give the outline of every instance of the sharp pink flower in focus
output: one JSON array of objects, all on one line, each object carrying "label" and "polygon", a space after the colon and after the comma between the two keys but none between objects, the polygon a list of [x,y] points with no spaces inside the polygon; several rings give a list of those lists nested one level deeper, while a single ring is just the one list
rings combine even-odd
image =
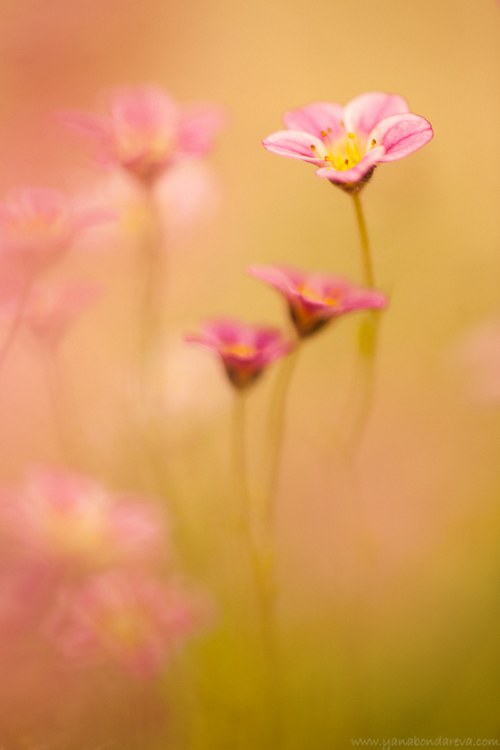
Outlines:
[{"label": "sharp pink flower in focus", "polygon": [[341,277],[307,272],[292,268],[277,266],[254,266],[249,269],[249,273],[276,289],[286,300],[292,321],[299,337],[307,337],[318,331],[331,321],[347,313],[361,310],[380,309],[386,307],[387,299],[381,292],[360,287]]},{"label": "sharp pink flower in focus", "polygon": [[159,673],[172,653],[195,629],[197,620],[194,603],[176,584],[161,581],[147,575],[122,571],[111,571],[90,579],[79,587],[65,592],[51,621],[49,631],[67,658],[72,658],[77,661],[103,662],[110,661],[132,676],[141,679],[149,679]]},{"label": "sharp pink flower in focus", "polygon": [[284,117],[285,126],[289,129],[276,132],[263,140],[264,147],[273,153],[311,163],[319,168],[316,173],[319,177],[325,178],[350,193],[358,192],[369,179],[378,164],[402,159],[428,143],[433,137],[433,127],[424,117],[411,113],[408,104],[401,96],[379,92],[370,92],[358,96],[344,106],[337,103],[319,102],[287,112]]},{"label": "sharp pink flower in focus", "polygon": [[138,564],[156,558],[165,547],[165,527],[154,505],[143,500],[125,495],[113,495],[92,479],[61,470],[41,468],[30,471],[21,489],[3,492],[0,516],[0,526],[4,537],[14,549],[22,550],[27,559],[36,558],[46,563],[88,569],[101,568],[117,564]]},{"label": "sharp pink flower in focus", "polygon": [[0,202],[0,259],[3,277],[9,279],[12,286],[22,286],[61,259],[71,248],[74,243],[88,228],[112,219],[112,212],[105,209],[94,209],[80,205],[61,192],[45,188],[23,187],[12,191],[4,201]]},{"label": "sharp pink flower in focus", "polygon": [[239,390],[247,388],[258,379],[268,365],[289,353],[293,347],[293,343],[285,339],[280,331],[274,328],[250,325],[229,319],[222,319],[205,323],[200,333],[186,336],[187,342],[199,344],[215,352],[221,359],[228,377],[233,386]]},{"label": "sharp pink flower in focus", "polygon": [[111,94],[108,114],[100,116],[86,113],[73,113],[65,118],[69,125],[90,137],[97,143],[100,160],[107,165],[120,166],[147,185],[151,185],[170,166],[182,158],[203,156],[211,150],[216,136],[222,128],[224,119],[221,109],[211,104],[179,105],[166,91],[154,86],[115,89]]}]

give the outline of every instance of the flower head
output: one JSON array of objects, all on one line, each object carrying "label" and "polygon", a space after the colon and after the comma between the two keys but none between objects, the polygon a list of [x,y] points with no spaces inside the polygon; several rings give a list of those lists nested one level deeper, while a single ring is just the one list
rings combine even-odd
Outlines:
[{"label": "flower head", "polygon": [[358,192],[370,178],[377,164],[401,159],[425,145],[434,136],[431,124],[423,117],[410,113],[408,104],[401,96],[379,92],[370,92],[356,97],[345,106],[335,103],[318,102],[287,112],[283,118],[287,129],[277,132],[264,139],[263,144],[265,148],[274,153],[308,162],[318,167],[317,175],[330,181],[348,192]]},{"label": "flower head", "polygon": [[196,343],[212,350],[220,356],[229,380],[238,389],[245,389],[255,381],[269,364],[287,354],[294,344],[285,340],[279,330],[272,328],[245,324],[235,320],[223,319],[205,323],[200,333],[187,335],[186,341]]},{"label": "flower head", "polygon": [[83,569],[105,567],[119,563],[138,563],[152,558],[161,550],[164,529],[160,518],[151,504],[126,496],[115,496],[91,479],[64,471],[43,468],[31,471],[22,487],[18,491],[5,492],[3,497],[1,523],[6,540],[10,539],[18,549],[23,549],[28,557],[61,566],[71,565]]},{"label": "flower head", "polygon": [[377,309],[384,308],[387,303],[385,296],[379,291],[359,287],[347,280],[340,277],[306,272],[291,268],[276,266],[254,266],[249,269],[250,274],[268,284],[280,292],[287,302],[291,318],[299,337],[307,337],[318,331],[330,321],[348,313],[360,310]]},{"label": "flower head", "polygon": [[9,278],[26,280],[35,276],[59,260],[86,229],[111,218],[111,212],[103,209],[91,209],[80,206],[63,193],[52,189],[28,187],[22,187],[11,192],[4,201],[0,202],[0,257],[2,265],[2,273]]},{"label": "flower head", "polygon": [[77,589],[70,590],[61,597],[58,610],[54,615],[50,624],[50,632],[67,656],[94,661],[111,661],[132,676],[141,679],[151,678],[159,672],[174,649],[194,629],[196,618],[193,605],[185,594],[174,584],[161,582],[147,575],[120,571],[111,571],[90,579]]},{"label": "flower head", "polygon": [[173,163],[184,156],[202,156],[211,149],[215,138],[222,126],[223,118],[221,110],[213,105],[181,106],[160,88],[152,86],[115,89],[111,94],[108,115],[99,116],[83,113],[74,113],[66,118],[69,124],[97,142],[100,158],[105,164],[120,166],[149,186]]}]

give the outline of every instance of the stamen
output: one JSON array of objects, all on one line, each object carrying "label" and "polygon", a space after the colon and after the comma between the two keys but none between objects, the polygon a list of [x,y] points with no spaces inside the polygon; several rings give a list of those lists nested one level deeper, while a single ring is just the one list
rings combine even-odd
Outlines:
[{"label": "stamen", "polygon": [[311,151],[315,152],[316,150],[316,146],[312,144],[310,146]]},{"label": "stamen", "polygon": [[327,136],[327,132],[326,130],[322,130],[321,132],[321,136],[324,138],[328,137]]},{"label": "stamen", "polygon": [[370,146],[373,147],[377,144],[377,141],[374,137],[371,141]]},{"label": "stamen", "polygon": [[357,138],[356,137],[356,134],[352,132],[350,132],[347,134],[348,138],[353,139]]}]

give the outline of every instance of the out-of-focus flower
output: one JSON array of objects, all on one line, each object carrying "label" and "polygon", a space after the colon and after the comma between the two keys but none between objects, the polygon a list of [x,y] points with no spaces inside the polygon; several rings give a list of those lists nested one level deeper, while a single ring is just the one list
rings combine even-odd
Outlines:
[{"label": "out-of-focus flower", "polygon": [[96,301],[99,297],[102,288],[92,282],[74,281],[60,284],[40,284],[35,287],[31,294],[23,314],[23,321],[35,338],[52,349],[56,349],[79,314]]},{"label": "out-of-focus flower", "polygon": [[410,113],[408,104],[401,96],[379,92],[370,92],[356,97],[345,106],[336,103],[318,102],[287,112],[283,118],[287,129],[277,132],[264,139],[263,144],[266,149],[277,154],[305,161],[319,167],[316,173],[319,177],[325,178],[348,192],[358,192],[370,178],[377,164],[401,159],[425,145],[433,136],[432,125],[423,117]]},{"label": "out-of-focus flower", "polygon": [[455,351],[454,366],[458,363],[460,367],[466,374],[469,381],[469,391],[473,397],[484,404],[495,405],[500,405],[500,318],[485,321],[470,331],[463,337]]},{"label": "out-of-focus flower", "polygon": [[249,269],[250,274],[270,285],[282,294],[288,304],[290,315],[298,335],[304,337],[309,336],[322,328],[330,321],[351,312],[384,308],[387,303],[386,297],[379,291],[362,288],[343,278],[324,274],[310,273],[292,268],[277,266],[254,266]]},{"label": "out-of-focus flower", "polygon": [[79,661],[110,661],[136,678],[147,679],[155,676],[164,666],[169,656],[195,628],[197,618],[193,604],[177,585],[162,582],[145,574],[111,571],[90,579],[78,588],[69,590],[63,594],[48,630],[66,656]]},{"label": "out-of-focus flower", "polygon": [[64,471],[42,468],[32,471],[19,491],[4,491],[1,504],[0,527],[5,537],[28,556],[56,564],[77,566],[86,569],[126,563],[138,563],[155,558],[165,544],[164,530],[160,517],[153,506],[140,499],[113,495],[91,479]]},{"label": "out-of-focus flower", "polygon": [[19,285],[19,279],[24,284],[55,263],[70,249],[75,241],[90,227],[111,219],[113,214],[107,209],[96,209],[80,206],[63,193],[52,189],[29,187],[23,187],[12,191],[4,201],[0,202],[0,261],[2,268],[2,276]]},{"label": "out-of-focus flower", "polygon": [[119,165],[147,185],[151,185],[167,168],[181,158],[203,156],[212,148],[214,140],[223,125],[222,110],[211,104],[181,105],[172,99],[169,94],[160,88],[151,86],[116,89],[111,93],[108,115],[99,116],[83,113],[73,113],[65,118],[68,124],[92,138],[98,144],[100,161],[108,165]]},{"label": "out-of-focus flower", "polygon": [[290,352],[293,347],[292,342],[286,341],[280,331],[274,328],[265,327],[245,324],[231,319],[222,319],[208,322],[204,324],[200,333],[186,336],[188,342],[199,344],[215,352],[221,359],[230,382],[238,389],[244,389],[256,381],[268,365]]}]

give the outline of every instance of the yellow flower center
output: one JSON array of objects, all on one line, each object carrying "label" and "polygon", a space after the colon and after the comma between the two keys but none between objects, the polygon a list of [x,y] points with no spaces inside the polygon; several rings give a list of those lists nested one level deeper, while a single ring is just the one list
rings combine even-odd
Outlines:
[{"label": "yellow flower center", "polygon": [[144,641],[146,634],[146,630],[145,617],[138,611],[136,611],[132,608],[128,610],[107,613],[102,619],[100,624],[104,632],[105,636],[109,637],[123,648],[130,649],[136,648]]},{"label": "yellow flower center", "polygon": [[340,293],[331,292],[327,295],[323,294],[316,290],[303,284],[299,289],[301,296],[305,299],[309,301],[324,304],[330,306],[335,306],[339,304],[341,300],[341,296]]},{"label": "yellow flower center", "polygon": [[[370,148],[372,148],[377,144],[374,138],[367,147],[363,139],[358,136],[354,132],[350,132],[334,141],[330,140],[330,133],[327,131],[322,131],[321,135],[327,150],[324,160],[328,162],[331,167],[338,171],[345,171],[354,167],[360,162]],[[316,152],[316,147],[311,146],[311,151]]]},{"label": "yellow flower center", "polygon": [[244,343],[237,343],[228,345],[224,348],[226,353],[241,357],[246,357],[254,355],[256,351],[255,347]]}]

